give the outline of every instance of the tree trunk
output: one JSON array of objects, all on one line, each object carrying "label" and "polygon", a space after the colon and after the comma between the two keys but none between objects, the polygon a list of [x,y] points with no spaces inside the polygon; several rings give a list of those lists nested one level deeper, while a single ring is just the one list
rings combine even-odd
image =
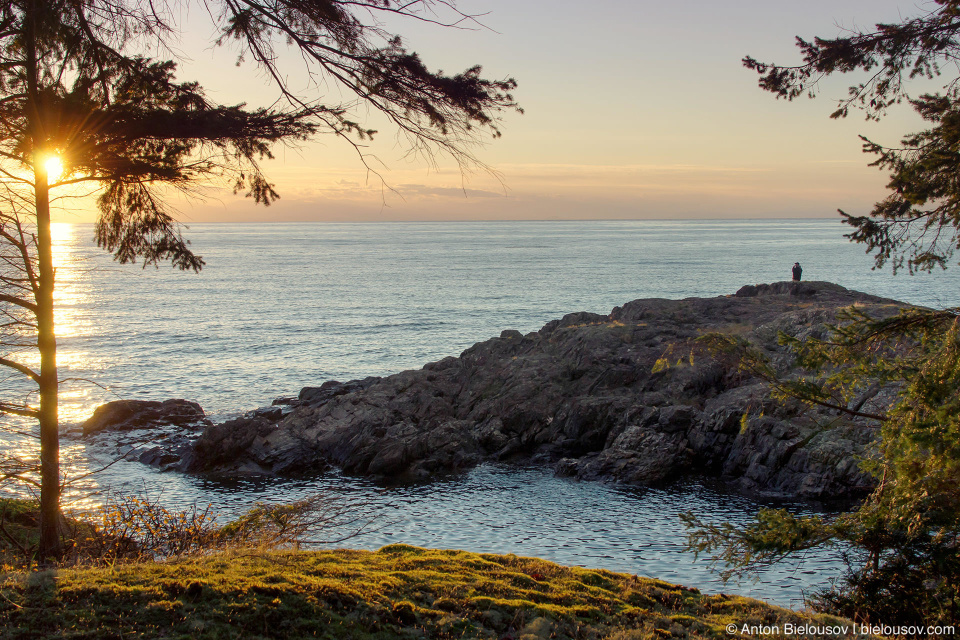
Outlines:
[{"label": "tree trunk", "polygon": [[39,560],[43,562],[60,557],[60,492],[58,398],[58,376],[56,356],[56,341],[54,329],[54,274],[47,176],[41,160],[35,170],[35,183],[38,242],[39,289],[37,293],[38,347],[41,358],[39,387],[40,399],[40,453],[41,475]]},{"label": "tree trunk", "polygon": [[54,324],[54,275],[50,221],[49,187],[44,155],[46,151],[47,137],[40,114],[41,110],[39,85],[40,75],[36,47],[38,15],[44,9],[42,0],[31,0],[26,7],[25,52],[29,132],[33,145],[33,166],[37,233],[38,275],[37,303],[38,347],[41,359],[39,387],[40,401],[40,455],[41,477],[39,561],[44,563],[60,558],[61,552],[60,525],[61,521],[60,494],[58,402],[58,378]]}]

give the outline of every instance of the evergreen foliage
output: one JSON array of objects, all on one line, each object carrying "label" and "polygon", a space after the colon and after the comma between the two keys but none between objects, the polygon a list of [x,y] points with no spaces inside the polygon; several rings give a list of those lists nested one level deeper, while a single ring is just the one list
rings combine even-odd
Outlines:
[{"label": "evergreen foliage", "polygon": [[910,273],[946,267],[960,243],[960,77],[946,77],[943,91],[912,97],[908,91],[911,79],[932,79],[956,68],[955,62],[960,52],[960,0],[932,0],[933,10],[895,24],[877,24],[874,31],[858,31],[833,39],[815,38],[812,42],[796,38],[804,63],[792,67],[760,62],[748,55],[743,64],[760,75],[760,87],[790,101],[803,95],[815,96],[820,78],[836,73],[867,72],[869,79],[853,85],[831,117],[845,117],[851,108],[860,109],[868,119],[880,119],[892,105],[907,101],[932,127],[927,130],[905,136],[900,147],[888,147],[862,137],[864,151],[877,156],[872,165],[890,172],[889,195],[875,205],[869,215],[851,215],[841,211],[844,221],[855,229],[846,237],[865,245],[868,252],[873,252],[877,268],[889,264],[895,272],[905,266]]},{"label": "evergreen foliage", "polygon": [[[190,195],[201,185],[219,181],[267,206],[279,196],[260,168],[276,143],[294,143],[327,132],[356,145],[376,133],[350,118],[353,107],[366,106],[382,114],[404,135],[411,153],[446,153],[464,167],[477,162],[471,150],[484,129],[497,138],[500,113],[517,107],[511,95],[515,81],[483,79],[478,65],[452,76],[429,70],[398,36],[385,30],[380,16],[398,16],[453,27],[472,18],[445,1],[245,0],[199,0],[193,9],[210,17],[217,35],[214,46],[230,44],[274,81],[280,97],[269,109],[212,102],[197,83],[177,80],[177,61],[145,58],[145,50],[175,51],[168,43],[181,33],[175,19],[188,3],[139,0],[11,0],[0,3],[0,225],[0,236],[11,244],[13,260],[5,260],[0,301],[19,324],[6,326],[22,332],[19,339],[5,342],[0,362],[37,387],[40,402],[3,402],[0,411],[38,418],[40,435],[41,558],[55,558],[59,552],[60,495],[58,393],[53,297],[55,283],[50,228],[51,191],[88,187],[98,194],[97,242],[122,263],[142,261],[145,266],[165,261],[182,270],[200,271],[204,261],[191,250],[167,202],[172,189]],[[284,46],[299,54],[313,82],[310,93],[300,94],[289,87],[278,53]],[[26,478],[33,467],[27,460],[0,465],[5,477]],[[320,90],[334,86],[355,96],[345,103],[325,104]],[[64,167],[61,176],[47,175],[49,157],[57,156]],[[24,355],[24,348],[40,352],[39,370]]]},{"label": "evergreen foliage", "polygon": [[[920,624],[955,623],[960,612],[960,351],[960,309],[933,310],[913,308],[887,318],[870,318],[852,307],[827,339],[803,341],[781,334],[781,340],[811,374],[783,380],[763,355],[743,340],[724,336],[705,337],[711,348],[738,362],[743,371],[767,380],[776,393],[834,409],[840,414],[874,422],[878,432],[876,453],[860,463],[877,478],[877,487],[858,509],[831,520],[796,517],[783,510],[762,510],[753,525],[743,528],[705,523],[687,513],[691,549],[714,554],[735,574],[816,545],[842,544],[849,568],[841,583],[815,594],[810,602],[817,608],[868,622]],[[853,86],[831,117],[845,117],[851,107],[862,109],[869,120],[881,118],[890,106],[906,100],[933,127],[905,137],[901,148],[889,148],[864,139],[864,150],[878,157],[872,164],[890,172],[889,195],[866,216],[841,215],[855,230],[846,236],[875,254],[875,267],[890,266],[895,273],[905,266],[909,273],[947,267],[960,241],[960,77],[948,78],[943,93],[909,96],[909,79],[939,77],[960,55],[960,0],[934,0],[932,9],[921,16],[832,39],[798,40],[804,63],[790,67],[762,63],[748,56],[743,63],[760,74],[760,87],[786,99],[815,94],[818,79],[834,73],[869,72],[869,79]],[[879,409],[866,403],[883,392],[895,398]]]},{"label": "evergreen foliage", "polygon": [[[811,602],[821,610],[866,622],[915,624],[952,623],[960,610],[960,401],[960,308],[936,312],[914,308],[885,319],[870,318],[853,308],[827,339],[801,341],[781,333],[781,343],[793,349],[798,363],[808,368],[813,375],[787,379],[779,376],[764,354],[739,337],[708,335],[702,339],[715,352],[739,363],[742,370],[769,382],[776,395],[836,409],[838,413],[875,422],[878,431],[877,450],[860,464],[877,478],[877,487],[859,508],[829,521],[817,516],[797,517],[785,510],[765,509],[758,513],[756,522],[744,528],[704,523],[691,513],[683,517],[690,530],[688,545],[693,551],[711,554],[727,566],[726,577],[754,569],[815,546],[840,544],[847,552],[848,570],[841,584],[815,594]],[[865,403],[883,390],[895,392],[897,398],[887,410],[864,409]]]}]

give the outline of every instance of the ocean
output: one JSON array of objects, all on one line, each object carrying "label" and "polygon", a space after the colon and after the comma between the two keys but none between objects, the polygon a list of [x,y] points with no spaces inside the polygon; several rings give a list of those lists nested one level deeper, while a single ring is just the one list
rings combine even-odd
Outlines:
[{"label": "ocean", "polygon": [[[792,263],[800,261],[805,280],[825,280],[865,292],[927,306],[960,306],[960,270],[911,276],[871,270],[873,259],[841,236],[846,228],[838,220],[475,222],[348,224],[196,224],[184,232],[208,265],[198,274],[115,263],[93,243],[93,226],[55,224],[59,357],[63,387],[61,414],[64,423],[79,423],[108,400],[185,398],[199,402],[214,420],[223,420],[322,382],[394,373],[446,357],[510,328],[527,333],[567,313],[583,310],[604,313],[635,298],[705,297],[732,294],[743,285],[789,280]],[[683,551],[683,530],[675,514],[689,508],[717,521],[747,519],[761,504],[695,480],[656,490],[593,484],[555,478],[546,470],[485,465],[467,474],[421,485],[387,488],[330,473],[304,479],[205,479],[160,472],[124,461],[70,489],[76,504],[96,504],[100,490],[143,491],[174,507],[209,503],[226,518],[259,501],[285,501],[319,490],[345,492],[380,507],[389,525],[348,545],[371,549],[390,542],[542,556],[556,561],[650,575],[715,591],[748,593],[780,604],[799,605],[803,593],[837,576],[842,568],[834,552],[812,553],[802,560],[766,571],[758,583],[722,584],[707,562]],[[74,474],[97,467],[112,454],[67,436],[62,450],[67,471]],[[28,453],[32,444],[7,433],[6,448]]]},{"label": "ocean", "polygon": [[237,414],[330,379],[343,380],[394,373],[446,357],[510,328],[529,333],[551,320],[576,311],[606,312],[633,299],[703,297],[732,294],[743,285],[788,280],[793,262],[802,263],[805,280],[824,280],[862,291],[926,306],[960,306],[960,269],[914,276],[871,270],[872,258],[841,237],[846,227],[836,220],[742,221],[650,221],[331,224],[197,224],[184,233],[208,265],[198,274],[116,263],[93,243],[92,225],[57,225],[59,362],[67,374],[97,383],[72,385],[64,394],[64,418],[81,420],[99,403],[116,398],[189,398],[218,418]]}]

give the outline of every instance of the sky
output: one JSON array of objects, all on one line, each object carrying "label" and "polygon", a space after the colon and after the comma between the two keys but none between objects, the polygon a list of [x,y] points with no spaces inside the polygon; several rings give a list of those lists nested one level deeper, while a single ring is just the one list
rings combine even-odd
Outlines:
[{"label": "sky", "polygon": [[[514,95],[525,113],[506,113],[502,125],[503,137],[476,150],[481,160],[493,170],[463,174],[450,159],[438,158],[435,164],[406,156],[404,143],[371,113],[356,114],[381,132],[364,151],[379,177],[366,170],[353,147],[328,135],[294,148],[280,147],[265,169],[282,198],[268,209],[223,190],[207,190],[203,199],[174,198],[183,221],[334,221],[736,218],[834,217],[838,208],[864,214],[884,193],[885,175],[868,165],[858,134],[891,145],[922,124],[907,106],[895,109],[880,123],[868,122],[856,111],[842,121],[827,117],[856,77],[831,78],[821,83],[819,98],[785,102],[757,88],[756,74],[742,67],[743,55],[790,65],[800,60],[793,37],[833,37],[850,28],[863,28],[917,14],[925,5],[897,0],[678,0],[674,2],[643,0],[460,0],[457,5],[465,13],[482,14],[479,24],[456,30],[404,19],[388,23],[429,66],[453,73],[480,63],[487,78],[515,78],[520,85]],[[178,78],[200,81],[212,98],[227,104],[270,105],[277,92],[249,61],[237,67],[235,51],[208,46],[214,34],[207,15],[193,7],[176,17],[186,29],[175,50],[183,59]],[[304,93],[338,102],[343,95],[333,86],[308,87],[299,56],[286,50],[279,60],[291,79],[304,85]],[[93,221],[91,210],[73,206],[54,215],[59,222]]]}]

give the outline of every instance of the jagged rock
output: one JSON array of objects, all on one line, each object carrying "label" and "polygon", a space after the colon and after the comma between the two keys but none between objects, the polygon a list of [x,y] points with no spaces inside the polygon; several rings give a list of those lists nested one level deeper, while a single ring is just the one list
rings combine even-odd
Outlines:
[{"label": "jagged rock", "polygon": [[271,405],[273,406],[259,408],[252,411],[252,415],[269,420],[279,420],[285,413],[283,407],[279,405]]},{"label": "jagged rock", "polygon": [[181,462],[181,452],[172,450],[166,447],[157,446],[151,448],[144,452],[138,457],[138,461],[149,466],[157,467],[164,471],[174,469]]},{"label": "jagged rock", "polygon": [[335,397],[367,388],[374,383],[380,380],[380,378],[371,376],[362,380],[358,380],[342,383],[338,381],[328,381],[324,383],[319,387],[305,387],[301,390],[297,399],[300,405],[313,406],[320,406]]},{"label": "jagged rock", "polygon": [[276,423],[259,416],[239,418],[209,427],[193,445],[192,451],[184,457],[181,465],[184,470],[194,472],[212,470],[225,463],[234,462],[237,458],[246,454],[254,448],[257,442],[276,428]]},{"label": "jagged rock", "polygon": [[738,297],[753,297],[761,295],[780,295],[805,296],[812,296],[817,294],[823,290],[823,285],[830,283],[816,282],[807,282],[785,281],[776,283],[769,284],[747,285],[738,290],[734,295]]},{"label": "jagged rock", "polygon": [[[869,489],[872,481],[855,463],[876,438],[876,427],[867,421],[842,418],[827,410],[805,410],[799,403],[774,400],[767,385],[697,347],[696,338],[713,331],[742,336],[764,351],[782,374],[793,371],[792,354],[777,343],[779,330],[801,337],[823,335],[839,309],[856,303],[862,311],[881,316],[892,314],[905,305],[821,282],[783,283],[745,287],[732,296],[678,300],[650,299],[632,301],[606,315],[584,312],[569,314],[526,336],[512,330],[416,371],[344,383],[334,381],[301,390],[298,407],[277,422],[255,419],[210,427],[197,441],[186,469],[280,473],[309,472],[332,464],[350,473],[396,478],[416,478],[463,469],[485,460],[519,460],[555,464],[558,474],[648,485],[691,473],[718,476],[751,493],[812,498],[854,497]],[[865,395],[863,406],[882,407],[894,397],[888,388]]]},{"label": "jagged rock", "polygon": [[84,436],[108,430],[121,431],[171,425],[185,427],[190,426],[211,425],[199,404],[181,399],[170,399],[165,401],[122,400],[109,402],[97,408],[92,416],[82,424],[82,432]]}]

